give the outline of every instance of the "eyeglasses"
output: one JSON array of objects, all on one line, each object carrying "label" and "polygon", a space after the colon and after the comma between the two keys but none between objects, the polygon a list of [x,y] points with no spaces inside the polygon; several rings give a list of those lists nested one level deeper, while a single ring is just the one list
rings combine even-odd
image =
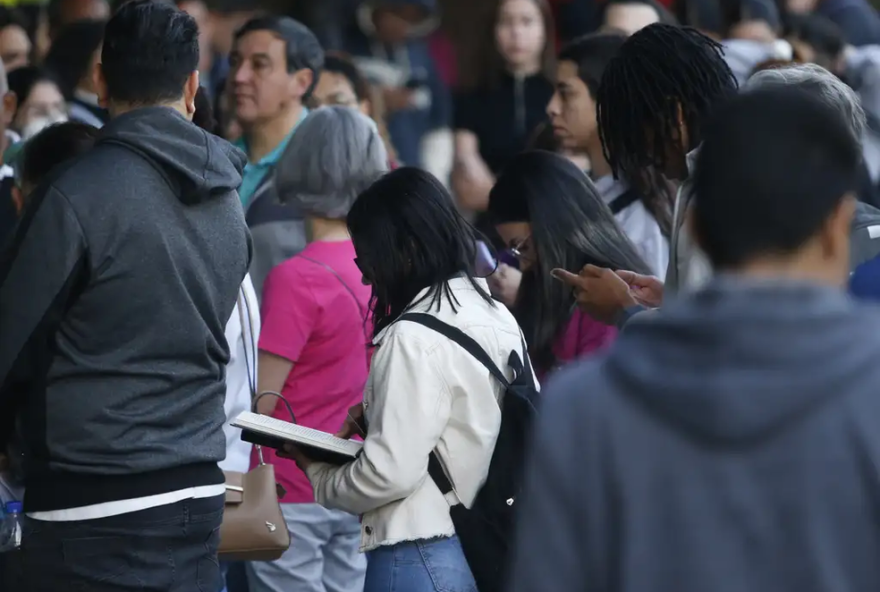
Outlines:
[{"label": "eyeglasses", "polygon": [[520,240],[515,244],[509,247],[508,250],[516,259],[521,260],[527,258],[530,251],[529,245],[527,244],[530,239],[531,235],[529,235],[524,238]]}]

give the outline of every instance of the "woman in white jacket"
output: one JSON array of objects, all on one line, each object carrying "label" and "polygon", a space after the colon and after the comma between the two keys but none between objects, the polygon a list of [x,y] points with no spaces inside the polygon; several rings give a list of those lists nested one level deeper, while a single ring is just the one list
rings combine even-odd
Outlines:
[{"label": "woman in white jacket", "polygon": [[[296,451],[292,452],[312,483],[318,504],[362,515],[361,547],[369,556],[364,592],[395,590],[399,592],[475,592],[475,585],[449,515],[450,504],[471,504],[484,481],[499,429],[501,386],[480,363],[458,345],[422,325],[397,319],[405,312],[426,312],[470,335],[488,353],[499,368],[506,369],[511,351],[521,351],[520,331],[510,311],[490,298],[485,280],[474,278],[476,248],[473,230],[456,211],[452,199],[436,178],[416,168],[401,168],[385,176],[360,195],[349,214],[348,223],[365,282],[372,286],[371,308],[374,322],[374,351],[363,403],[363,415],[367,428],[363,453],[354,461],[342,466],[311,462]],[[437,454],[456,491],[444,496],[427,474],[430,454]]]}]

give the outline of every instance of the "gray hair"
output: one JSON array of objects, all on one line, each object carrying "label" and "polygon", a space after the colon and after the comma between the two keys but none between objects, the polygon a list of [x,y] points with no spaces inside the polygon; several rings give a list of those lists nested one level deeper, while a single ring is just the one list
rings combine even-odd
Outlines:
[{"label": "gray hair", "polygon": [[369,187],[374,181],[388,170],[388,158],[385,147],[374,122],[352,107],[329,106],[314,110],[298,126],[276,167],[276,187],[281,202],[298,205],[305,215],[331,219],[344,219],[358,195]]},{"label": "gray hair", "polygon": [[855,138],[861,143],[866,125],[866,117],[859,98],[855,91],[831,72],[815,64],[797,64],[783,67],[762,70],[752,75],[743,87],[745,91],[765,88],[776,85],[794,85],[816,96],[821,100],[841,113]]}]

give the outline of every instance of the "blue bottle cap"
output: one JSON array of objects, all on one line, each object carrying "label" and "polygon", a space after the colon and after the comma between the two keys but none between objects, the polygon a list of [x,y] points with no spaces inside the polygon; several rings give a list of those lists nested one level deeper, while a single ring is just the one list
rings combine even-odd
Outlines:
[{"label": "blue bottle cap", "polygon": [[6,513],[21,513],[23,510],[23,503],[19,501],[10,501],[6,503],[5,508]]}]

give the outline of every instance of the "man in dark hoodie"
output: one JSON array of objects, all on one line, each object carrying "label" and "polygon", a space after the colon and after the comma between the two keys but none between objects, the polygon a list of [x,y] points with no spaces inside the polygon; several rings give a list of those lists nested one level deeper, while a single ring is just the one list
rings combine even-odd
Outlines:
[{"label": "man in dark hoodie", "polygon": [[849,272],[849,226],[855,207],[860,147],[836,109],[798,88],[782,86],[746,93],[732,100],[707,127],[695,174],[694,235],[719,273],[706,287],[671,302],[654,315],[632,321],[607,355],[562,372],[547,388],[521,508],[512,592],[694,592],[791,591],[806,592],[860,592],[880,589],[880,532],[875,517],[879,501],[876,466],[880,460],[880,397],[880,315],[858,307],[842,290]]},{"label": "man in dark hoodie", "polygon": [[191,124],[198,84],[198,30],[192,18],[168,3],[136,0],[124,5],[107,24],[101,63],[96,73],[97,88],[112,117],[92,150],[53,174],[34,193],[11,246],[0,262],[0,446],[8,442],[14,418],[20,417],[26,491],[24,537],[8,589],[35,592],[81,589],[96,592],[137,588],[179,592],[222,588],[216,554],[225,493],[224,478],[216,463],[225,457],[224,370],[230,355],[224,332],[249,264],[251,246],[237,192],[246,157],[228,144]]}]

